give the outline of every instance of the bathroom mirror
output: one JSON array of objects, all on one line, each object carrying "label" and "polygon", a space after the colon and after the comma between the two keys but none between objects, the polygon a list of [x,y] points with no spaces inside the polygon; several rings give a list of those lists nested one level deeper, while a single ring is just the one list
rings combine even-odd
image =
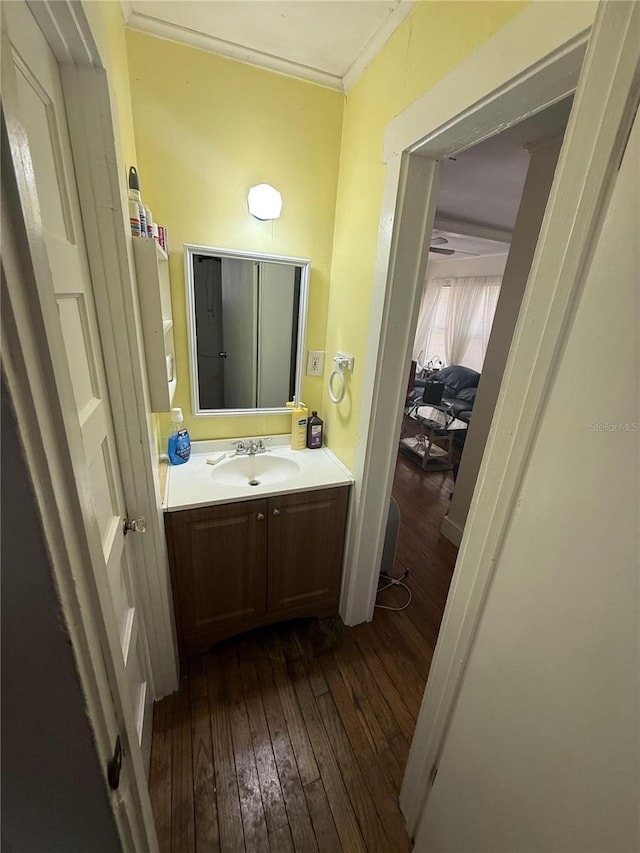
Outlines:
[{"label": "bathroom mirror", "polygon": [[214,416],[263,413],[286,413],[285,402],[301,396],[310,260],[237,251],[185,244],[185,273],[190,360],[192,405],[194,416]]}]

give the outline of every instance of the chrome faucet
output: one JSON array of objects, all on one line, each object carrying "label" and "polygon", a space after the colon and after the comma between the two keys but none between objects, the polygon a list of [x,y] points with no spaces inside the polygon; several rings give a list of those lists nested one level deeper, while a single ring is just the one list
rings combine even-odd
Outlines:
[{"label": "chrome faucet", "polygon": [[259,438],[251,441],[248,451],[248,455],[253,455],[265,453],[268,451],[265,445],[265,438]]},{"label": "chrome faucet", "polygon": [[240,440],[233,442],[236,448],[235,455],[256,455],[268,452],[264,442],[269,440],[269,438],[258,438],[254,439]]}]

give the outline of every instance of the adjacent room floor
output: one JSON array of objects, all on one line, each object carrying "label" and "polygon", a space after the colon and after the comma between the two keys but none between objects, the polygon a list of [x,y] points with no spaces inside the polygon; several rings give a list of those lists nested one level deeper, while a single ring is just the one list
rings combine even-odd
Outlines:
[{"label": "adjacent room floor", "polygon": [[[211,851],[246,851],[354,853],[358,851],[409,851],[410,843],[398,805],[398,794],[453,570],[457,549],[439,535],[439,524],[447,509],[452,480],[449,472],[424,473],[407,458],[399,456],[393,491],[402,515],[396,562],[397,574],[408,568],[412,600],[407,610],[395,612],[377,609],[373,622],[348,629],[337,620],[291,623],[257,631],[220,644],[214,651],[191,662],[183,676],[179,692],[158,703],[155,708],[150,779],[150,791],[162,853],[207,853]],[[393,589],[380,594],[378,602],[393,606],[406,601],[405,590]]]}]

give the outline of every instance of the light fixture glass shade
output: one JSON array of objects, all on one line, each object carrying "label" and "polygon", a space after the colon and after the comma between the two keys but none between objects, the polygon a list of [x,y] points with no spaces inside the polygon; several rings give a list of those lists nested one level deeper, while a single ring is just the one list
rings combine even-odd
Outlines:
[{"label": "light fixture glass shade", "polygon": [[272,220],[280,217],[282,206],[282,196],[275,188],[267,184],[260,184],[250,188],[248,195],[248,205],[250,214],[256,218],[263,221]]}]

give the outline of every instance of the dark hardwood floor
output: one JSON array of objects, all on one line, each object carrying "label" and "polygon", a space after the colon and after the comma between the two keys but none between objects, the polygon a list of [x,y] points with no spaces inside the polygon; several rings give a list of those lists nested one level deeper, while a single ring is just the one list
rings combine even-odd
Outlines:
[{"label": "dark hardwood floor", "polygon": [[[373,622],[348,629],[337,620],[291,623],[257,631],[220,644],[214,651],[189,663],[181,680],[179,692],[157,703],[154,715],[150,779],[150,791],[162,853],[207,853],[211,851],[289,851],[329,853],[367,851],[409,851],[410,843],[398,805],[398,794],[453,570],[456,548],[439,536],[439,526],[447,508],[452,482],[450,473],[425,473],[401,455],[397,464],[393,493],[400,507],[402,519],[396,559],[397,575],[408,567],[412,602],[404,612],[377,610]],[[377,602],[393,606],[405,603],[406,591],[394,588],[380,594]]]}]

